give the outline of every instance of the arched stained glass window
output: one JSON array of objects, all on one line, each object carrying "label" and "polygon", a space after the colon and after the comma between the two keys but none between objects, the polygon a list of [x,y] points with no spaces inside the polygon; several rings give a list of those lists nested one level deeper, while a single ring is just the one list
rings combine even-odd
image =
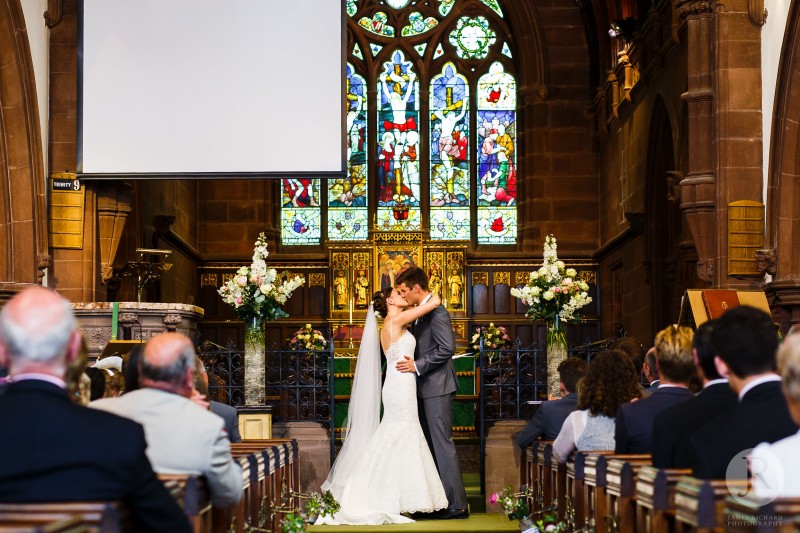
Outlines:
[{"label": "arched stained glass window", "polygon": [[347,64],[347,88],[345,106],[346,119],[348,175],[343,179],[332,180],[328,182],[328,239],[333,241],[348,240],[367,240],[369,225],[368,219],[367,154],[367,87],[364,77],[356,73],[354,66]]},{"label": "arched stained glass window", "polygon": [[377,228],[384,230],[417,230],[421,228],[420,209],[420,182],[419,83],[411,61],[407,61],[403,52],[398,50],[391,55],[391,61],[384,62],[377,81],[377,100],[378,104],[377,125],[377,189],[378,193]]},{"label": "arched stained glass window", "polygon": [[467,79],[457,71],[453,63],[447,62],[441,73],[433,77],[430,88],[430,127],[429,131],[430,145],[430,235],[432,239],[447,240],[470,240],[469,131],[469,84]]},{"label": "arched stained glass window", "polygon": [[422,231],[432,240],[498,245],[515,244],[517,233],[517,86],[514,61],[518,54],[507,36],[512,33],[504,19],[503,0],[343,0],[348,18],[345,117],[348,168],[346,178],[323,181],[282,179],[282,244],[315,245],[321,242],[363,242],[370,238],[370,231]]},{"label": "arched stained glass window", "polygon": [[477,227],[479,243],[494,244],[511,244],[515,242],[517,229],[516,190],[516,94],[516,82],[513,76],[505,72],[502,63],[496,62],[489,68],[489,73],[479,78],[477,90],[477,100],[478,214]]}]

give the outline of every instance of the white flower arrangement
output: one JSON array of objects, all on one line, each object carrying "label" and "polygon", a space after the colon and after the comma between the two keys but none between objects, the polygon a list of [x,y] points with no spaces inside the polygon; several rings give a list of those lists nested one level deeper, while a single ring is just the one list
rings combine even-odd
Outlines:
[{"label": "white flower arrangement", "polygon": [[553,321],[558,317],[565,322],[574,321],[576,311],[590,303],[593,299],[588,295],[589,285],[584,281],[577,279],[577,271],[573,268],[567,268],[563,261],[558,260],[556,239],[553,235],[549,235],[545,238],[543,258],[543,264],[539,269],[531,272],[527,285],[519,289],[513,287],[510,292],[529,307],[526,316],[532,319],[540,319],[548,321]]},{"label": "white flower arrangement", "polygon": [[263,231],[256,242],[251,265],[239,268],[234,276],[223,285],[218,291],[224,302],[230,304],[238,317],[245,321],[252,319],[271,320],[288,316],[281,308],[287,301],[295,289],[301,286],[305,280],[301,275],[289,279],[287,274],[279,275],[274,268],[268,268],[264,259],[269,255],[265,235]]}]

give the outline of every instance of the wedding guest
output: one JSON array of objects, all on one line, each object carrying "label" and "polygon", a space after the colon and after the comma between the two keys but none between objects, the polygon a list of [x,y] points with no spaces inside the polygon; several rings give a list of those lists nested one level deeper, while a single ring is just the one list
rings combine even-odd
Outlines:
[{"label": "wedding guest", "polygon": [[[628,355],[638,372],[643,368],[645,354],[645,350],[643,345],[640,341],[633,337],[623,336],[614,341],[608,348],[610,350],[620,350]],[[643,386],[641,390],[645,390]]]},{"label": "wedding guest", "polygon": [[576,409],[578,400],[577,389],[577,383],[585,376],[588,365],[585,360],[577,357],[569,357],[558,365],[557,369],[559,373],[560,381],[559,387],[562,399],[543,402],[532,418],[527,424],[524,429],[511,436],[517,446],[524,449],[541,436],[546,440],[555,440],[567,416]]},{"label": "wedding guest", "polygon": [[[800,497],[800,463],[797,459],[800,454],[800,431],[772,444],[764,443],[758,445],[751,453],[750,460],[753,488],[756,495],[766,497]],[[787,336],[777,352],[777,366],[782,379],[782,388],[792,420],[800,427],[800,332],[794,332]]]},{"label": "wedding guest", "polygon": [[573,450],[613,450],[615,446],[615,416],[621,405],[641,396],[641,391],[638,381],[638,373],[628,355],[618,349],[598,354],[589,364],[586,376],[578,384],[578,397],[577,410],[572,412],[566,419],[553,445],[554,454],[559,462],[566,462]]},{"label": "wedding guest", "polygon": [[[764,442],[772,443],[796,433],[798,428],[790,416],[786,401],[781,391],[781,378],[775,373],[778,339],[771,317],[763,311],[749,306],[737,306],[725,312],[715,325],[712,332],[711,341],[716,349],[715,363],[720,376],[728,378],[731,389],[738,395],[738,404],[721,416],[716,417],[690,436],[688,446],[694,461],[692,465],[695,477],[706,479],[718,479],[725,478],[732,460],[738,460],[742,452]],[[734,475],[746,472],[746,468],[734,469]]]},{"label": "wedding guest", "polygon": [[194,390],[195,352],[192,343],[186,336],[176,333],[164,333],[150,339],[146,344],[140,363],[140,389],[116,398],[108,398],[92,402],[89,406],[133,419],[143,425],[148,443],[147,453],[156,471],[160,473],[204,475],[207,480],[212,503],[218,507],[227,507],[239,501],[243,490],[241,469],[232,459],[229,440],[221,418],[195,404],[190,398]]},{"label": "wedding guest", "polygon": [[660,379],[658,386],[649,396],[639,401],[621,406],[616,417],[615,454],[640,454],[651,453],[653,424],[654,417],[665,410],[694,396],[687,387],[695,371],[691,348],[693,333],[689,327],[678,327],[670,325],[658,333],[655,339],[655,362],[648,363],[648,355],[645,359],[645,367],[651,365]]},{"label": "wedding guest", "polygon": [[4,436],[0,441],[0,455],[7,460],[0,461],[0,501],[5,503],[91,501],[122,501],[129,507],[134,531],[192,531],[185,515],[155,475],[145,453],[147,445],[142,427],[127,419],[74,404],[69,400],[64,379],[66,369],[79,355],[81,340],[71,306],[53,291],[34,286],[15,295],[0,312],[0,366],[9,364],[11,381],[0,396],[0,415]]},{"label": "wedding guest", "polygon": [[653,465],[659,468],[689,468],[695,459],[687,456],[689,452],[685,450],[689,436],[715,417],[737,405],[737,397],[728,384],[728,380],[720,376],[714,363],[716,351],[711,342],[711,336],[716,320],[710,320],[700,325],[694,335],[692,346],[692,354],[703,389],[697,396],[670,408],[657,415],[654,419],[652,457]]},{"label": "wedding guest", "polygon": [[657,354],[655,346],[647,351],[644,358],[644,362],[641,368],[642,375],[648,384],[648,385],[645,389],[649,394],[655,391],[660,386],[660,379],[657,361]]},{"label": "wedding guest", "polygon": [[211,400],[208,387],[208,376],[205,367],[198,357],[196,365],[195,388],[200,397],[209,404],[208,407],[212,412],[223,419],[225,423],[225,428],[229,438],[230,442],[235,443],[241,442],[241,438],[238,423],[238,413],[236,408],[223,403]]}]

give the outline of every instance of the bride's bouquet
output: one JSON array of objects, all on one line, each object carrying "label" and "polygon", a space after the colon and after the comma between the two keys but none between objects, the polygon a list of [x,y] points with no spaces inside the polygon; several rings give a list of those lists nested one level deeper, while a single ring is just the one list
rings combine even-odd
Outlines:
[{"label": "bride's bouquet", "polygon": [[280,306],[286,303],[292,292],[304,283],[304,277],[298,276],[289,279],[288,273],[278,274],[274,268],[268,268],[265,261],[268,254],[265,234],[261,232],[256,242],[251,265],[239,268],[235,275],[222,286],[218,291],[224,301],[232,306],[234,311],[239,318],[246,322],[253,319],[264,321],[274,320],[288,316]]},{"label": "bride's bouquet", "polygon": [[563,261],[558,260],[556,238],[552,235],[547,235],[544,245],[543,264],[539,269],[532,272],[526,285],[520,289],[512,288],[510,293],[521,300],[529,307],[526,316],[533,320],[555,321],[557,317],[565,323],[573,320],[576,311],[590,303],[592,299],[588,294],[589,287],[587,283],[576,278],[578,272],[573,268],[567,268]]}]

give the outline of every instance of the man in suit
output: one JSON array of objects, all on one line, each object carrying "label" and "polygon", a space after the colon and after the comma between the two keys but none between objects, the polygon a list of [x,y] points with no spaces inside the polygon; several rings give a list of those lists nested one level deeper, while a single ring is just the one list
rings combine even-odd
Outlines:
[{"label": "man in suit", "polygon": [[[745,460],[744,452],[763,442],[773,443],[797,432],[798,427],[792,420],[784,397],[781,391],[781,378],[776,373],[776,351],[778,344],[777,333],[771,318],[766,312],[747,306],[738,306],[725,312],[717,321],[712,330],[711,341],[716,350],[715,365],[720,375],[728,379],[731,389],[737,394],[738,404],[724,414],[711,420],[689,437],[687,450],[693,460],[692,467],[696,477],[707,479],[725,478],[732,460]],[[737,472],[747,472],[746,467],[731,469]]]},{"label": "man in suit", "polygon": [[658,368],[656,351],[656,347],[652,347],[646,352],[641,370],[643,376],[649,385],[645,389],[648,395],[657,390],[661,382]]},{"label": "man in suit", "polygon": [[692,352],[698,375],[703,385],[703,389],[697,396],[670,408],[657,415],[654,421],[652,458],[654,466],[661,468],[689,468],[693,462],[685,450],[689,435],[717,416],[737,405],[737,396],[731,389],[727,380],[719,375],[714,364],[715,350],[711,342],[711,335],[716,320],[709,320],[698,327],[693,339]]},{"label": "man in suit", "polygon": [[615,454],[645,454],[652,452],[652,442],[653,420],[656,415],[677,404],[693,397],[687,386],[695,372],[695,368],[691,353],[692,329],[684,327],[669,326],[657,334],[655,341],[656,359],[654,366],[657,370],[661,380],[657,389],[647,398],[621,405],[617,413],[615,428]]},{"label": "man in suit", "polygon": [[[448,499],[448,508],[437,516],[441,518],[465,518],[469,516],[466,494],[461,476],[459,462],[452,434],[452,407],[457,388],[456,375],[452,360],[455,350],[455,341],[449,314],[444,306],[439,306],[418,320],[412,330],[416,340],[414,360],[407,356],[397,364],[396,368],[402,372],[417,372],[418,404],[422,428],[434,456],[438,471]],[[427,275],[421,268],[413,266],[399,274],[396,280],[398,289],[411,306],[422,304],[430,298]]]},{"label": "man in suit", "polygon": [[576,392],[577,383],[586,373],[588,365],[585,360],[575,357],[569,357],[560,363],[557,369],[559,371],[561,399],[543,402],[532,418],[527,424],[523,430],[513,434],[512,438],[517,446],[524,449],[541,436],[546,440],[553,440],[557,437],[566,418],[576,409],[578,397]]},{"label": "man in suit", "polygon": [[204,475],[207,481],[212,503],[218,507],[226,507],[237,503],[241,497],[243,488],[241,468],[232,459],[229,440],[221,418],[198,405],[190,399],[194,390],[195,356],[194,347],[186,336],[176,333],[165,333],[149,339],[140,360],[140,389],[116,398],[108,398],[92,402],[89,406],[133,419],[143,425],[148,443],[147,453],[156,471],[160,473]]},{"label": "man in suit", "polygon": [[65,369],[80,353],[81,337],[70,305],[53,291],[40,287],[34,287],[19,293],[10,300],[0,314],[0,366],[9,365],[11,381],[0,396],[0,414],[4,435],[0,443],[0,501],[9,503],[30,502],[103,501],[121,500],[132,510],[135,531],[191,531],[187,518],[156,476],[145,453],[146,443],[143,428],[132,421],[107,413],[87,409],[70,402],[64,380]]}]

